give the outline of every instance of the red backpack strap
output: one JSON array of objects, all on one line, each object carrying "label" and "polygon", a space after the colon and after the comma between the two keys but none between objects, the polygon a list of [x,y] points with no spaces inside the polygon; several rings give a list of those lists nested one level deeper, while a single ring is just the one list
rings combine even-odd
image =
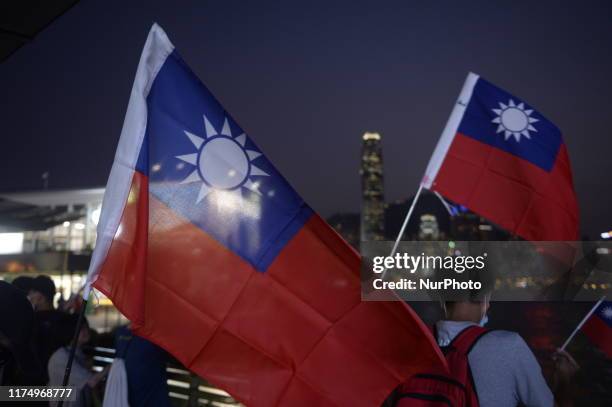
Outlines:
[{"label": "red backpack strap", "polygon": [[491,331],[491,330],[477,325],[473,325],[468,327],[463,330],[453,339],[449,345],[467,356],[473,347],[480,338],[484,335]]},{"label": "red backpack strap", "polygon": [[471,407],[477,407],[479,404],[474,380],[469,363],[468,356],[470,352],[479,339],[492,330],[490,330],[477,325],[473,325],[466,328],[458,334],[455,337],[448,346],[448,352],[446,356],[451,372],[459,381],[465,385],[466,391],[466,406]]}]

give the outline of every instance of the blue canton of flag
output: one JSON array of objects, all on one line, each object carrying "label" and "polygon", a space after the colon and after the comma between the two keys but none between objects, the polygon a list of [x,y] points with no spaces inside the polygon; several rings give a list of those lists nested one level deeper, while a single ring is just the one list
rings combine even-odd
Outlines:
[{"label": "blue canton of flag", "polygon": [[560,130],[552,123],[523,101],[485,80],[481,77],[476,84],[471,98],[458,131],[460,133],[528,161],[546,171],[550,171],[554,165],[562,140]]},{"label": "blue canton of flag", "polygon": [[312,214],[311,210],[207,89],[190,70],[175,50],[169,56],[158,74],[147,99],[149,113],[145,137],[137,165],[137,170],[149,176],[149,191],[155,197],[249,262],[259,271],[265,271],[285,244]]},{"label": "blue canton of flag", "polygon": [[608,325],[608,327],[612,328],[612,302],[608,301],[604,301],[598,308],[596,312],[601,319]]}]

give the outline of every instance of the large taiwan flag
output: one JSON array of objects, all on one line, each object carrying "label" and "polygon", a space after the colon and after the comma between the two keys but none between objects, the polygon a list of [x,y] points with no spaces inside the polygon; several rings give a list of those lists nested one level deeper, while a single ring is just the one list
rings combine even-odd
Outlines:
[{"label": "large taiwan flag", "polygon": [[360,257],[308,206],[182,60],[161,28],[155,24],[150,32],[139,63],[117,151],[106,190],[89,277],[90,283],[111,298],[114,304],[132,321],[135,332],[169,351],[186,366],[249,406],[376,406],[412,373],[445,365],[432,337],[411,309],[402,303],[360,302]]},{"label": "large taiwan flag", "polygon": [[568,153],[560,132],[556,126],[524,101],[499,88],[475,74],[470,73],[427,168],[422,185],[441,194],[479,214],[516,235],[528,240],[572,241],[578,238],[579,214]]}]

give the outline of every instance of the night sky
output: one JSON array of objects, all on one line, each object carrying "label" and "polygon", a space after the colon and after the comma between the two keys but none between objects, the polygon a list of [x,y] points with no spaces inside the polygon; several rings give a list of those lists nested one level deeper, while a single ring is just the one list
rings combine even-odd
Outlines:
[{"label": "night sky", "polygon": [[365,2],[113,1],[83,0],[0,66],[0,122],[2,126],[2,158],[0,162],[0,191],[41,189],[41,173],[50,171],[50,188],[98,187],[105,184],[113,158],[140,53],[150,26],[156,20],[166,31],[181,55],[244,129],[313,208],[326,216],[335,212],[358,211],[360,204],[359,164],[362,132],[379,131],[383,136],[387,201],[412,197],[468,71],[472,70],[530,103],[561,128],[570,153],[581,210],[583,231],[593,236],[612,228],[612,190],[609,176],[612,172],[612,7],[611,1],[551,2],[435,1]]}]

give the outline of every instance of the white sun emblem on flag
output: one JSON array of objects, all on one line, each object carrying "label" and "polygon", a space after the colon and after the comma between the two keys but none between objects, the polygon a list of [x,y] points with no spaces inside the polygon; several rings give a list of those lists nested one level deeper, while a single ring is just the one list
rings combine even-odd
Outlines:
[{"label": "white sun emblem on flag", "polygon": [[605,307],[602,311],[602,315],[607,319],[611,319],[612,321],[612,307]]},{"label": "white sun emblem on flag", "polygon": [[499,102],[500,108],[491,110],[497,115],[491,122],[498,124],[497,133],[504,133],[505,140],[508,140],[512,135],[518,143],[520,142],[521,136],[531,139],[529,131],[537,132],[536,128],[531,125],[539,120],[530,116],[534,111],[530,109],[526,109],[523,103],[516,104],[511,98],[507,105],[503,103]]},{"label": "white sun emblem on flag", "polygon": [[187,131],[183,131],[195,147],[197,152],[175,157],[195,167],[196,167],[180,184],[201,183],[196,203],[198,203],[214,190],[218,190],[240,194],[241,188],[246,188],[258,194],[259,183],[252,178],[256,176],[270,176],[266,172],[255,166],[252,162],[262,154],[258,152],[246,149],[246,137],[244,133],[236,137],[232,136],[230,127],[226,117],[223,127],[219,133],[208,120],[204,115],[205,139]]}]

